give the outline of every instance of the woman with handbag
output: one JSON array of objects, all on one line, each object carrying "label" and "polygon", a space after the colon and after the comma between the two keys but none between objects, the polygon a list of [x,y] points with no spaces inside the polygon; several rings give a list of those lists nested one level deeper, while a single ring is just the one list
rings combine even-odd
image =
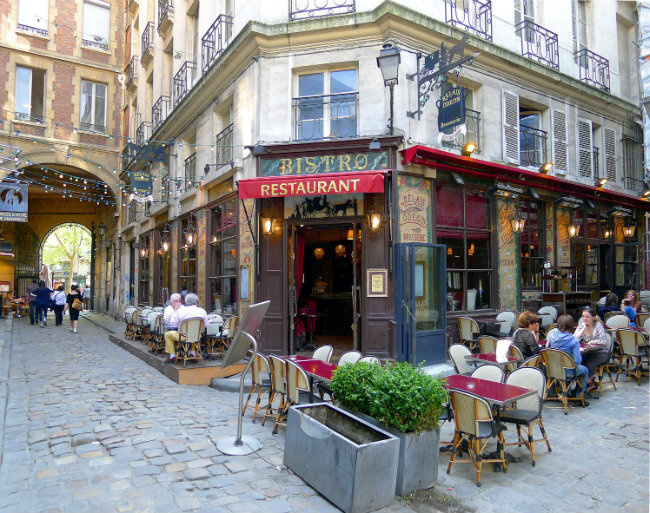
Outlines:
[{"label": "woman with handbag", "polygon": [[73,333],[77,333],[77,325],[80,312],[83,308],[83,304],[81,301],[81,296],[79,292],[76,284],[72,284],[70,292],[67,296],[67,298],[64,312],[65,314],[65,310],[69,310],[70,314],[71,328]]}]

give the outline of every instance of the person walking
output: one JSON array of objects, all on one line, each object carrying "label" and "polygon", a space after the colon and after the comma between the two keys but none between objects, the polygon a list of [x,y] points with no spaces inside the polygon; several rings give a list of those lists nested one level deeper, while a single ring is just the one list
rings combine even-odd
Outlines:
[{"label": "person walking", "polygon": [[[69,310],[69,314],[71,323],[71,329],[73,333],[77,333],[77,328],[78,320],[80,312],[83,307],[81,301],[81,296],[78,289],[76,284],[72,284],[71,289],[67,296],[64,312]],[[75,306],[75,300],[77,300],[82,305],[78,310]]]},{"label": "person walking", "polygon": [[63,312],[66,301],[66,295],[64,291],[64,287],[62,285],[58,285],[57,290],[53,293],[52,297],[54,314],[55,314],[55,326],[61,326],[62,324]]},{"label": "person walking", "polygon": [[34,325],[36,318],[36,297],[34,293],[38,288],[37,280],[35,277],[30,284],[27,289],[27,299],[29,303],[30,324]]},{"label": "person walking", "polygon": [[36,311],[38,316],[39,323],[41,327],[47,327],[47,321],[46,323],[48,308],[50,304],[50,298],[53,291],[47,287],[44,280],[40,280],[38,284],[38,288],[34,291]]}]

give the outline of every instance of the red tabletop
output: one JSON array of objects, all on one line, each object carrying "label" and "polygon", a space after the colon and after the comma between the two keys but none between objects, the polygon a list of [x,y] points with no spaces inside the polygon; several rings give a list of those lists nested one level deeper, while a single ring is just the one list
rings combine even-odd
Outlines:
[{"label": "red tabletop", "polygon": [[465,358],[467,360],[476,362],[481,363],[490,363],[495,364],[500,366],[504,366],[509,363],[518,362],[521,358],[511,356],[507,356],[508,361],[504,362],[498,362],[496,357],[496,353],[480,353],[476,354],[466,355]]},{"label": "red tabletop", "polygon": [[310,360],[314,360],[314,358],[308,356],[294,355],[296,354],[292,355],[282,355],[284,356],[273,355],[279,358],[285,360],[290,360],[296,362]]},{"label": "red tabletop", "polygon": [[534,390],[507,384],[481,379],[473,378],[469,376],[457,375],[451,375],[446,378],[446,387],[449,389],[457,389],[463,391],[472,393],[481,397],[493,405],[502,406],[537,393]]},{"label": "red tabletop", "polygon": [[322,360],[314,359],[307,359],[303,360],[297,360],[296,363],[309,375],[326,381],[331,382],[333,372],[338,366],[335,364],[323,362]]}]

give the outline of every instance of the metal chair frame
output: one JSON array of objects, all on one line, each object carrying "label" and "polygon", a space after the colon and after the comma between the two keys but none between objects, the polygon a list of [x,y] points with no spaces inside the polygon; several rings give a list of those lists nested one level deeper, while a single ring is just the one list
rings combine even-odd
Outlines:
[{"label": "metal chair frame", "polygon": [[246,402],[242,409],[242,417],[244,415],[250,400],[254,392],[257,391],[257,395],[255,401],[255,406],[252,418],[253,423],[255,423],[257,414],[260,408],[261,397],[264,392],[268,393],[269,399],[271,399],[272,389],[272,383],[270,375],[270,367],[268,359],[260,353],[256,353],[255,360],[251,366],[251,374],[252,382]]},{"label": "metal chair frame", "polygon": [[[616,375],[616,382],[618,382],[619,375],[623,373],[631,377],[635,377],[639,386],[641,383],[641,374],[648,374],[648,371],[643,371],[642,366],[643,360],[648,358],[647,346],[643,334],[630,329],[620,329],[616,331],[616,336],[621,352],[621,364]],[[630,363],[634,364],[634,368],[630,369]]]},{"label": "metal chair frame", "polygon": [[478,341],[474,336],[480,334],[480,330],[477,322],[473,319],[469,317],[464,317],[462,316],[457,318],[457,320],[461,343],[467,345],[472,353],[478,346]]},{"label": "metal chair frame", "polygon": [[[548,379],[546,386],[547,395],[545,396],[545,400],[556,400],[562,403],[565,415],[568,415],[568,401],[580,401],[582,406],[585,407],[584,398],[582,391],[582,387],[583,377],[576,377],[575,373],[576,369],[576,365],[572,356],[560,350],[552,348],[543,348],[540,353],[540,359],[546,367]],[[567,397],[568,388],[574,381],[579,391],[579,397]],[[548,392],[553,386],[557,395],[556,397],[549,397]],[[574,370],[573,375],[567,376],[567,370]]]},{"label": "metal chair frame", "polygon": [[[182,321],[178,329],[179,339],[177,343],[177,360],[183,360],[183,365],[185,368],[187,360],[202,361],[203,357],[201,349],[201,344],[204,328],[204,321],[200,318],[190,318]],[[195,356],[190,355],[193,351]]]}]

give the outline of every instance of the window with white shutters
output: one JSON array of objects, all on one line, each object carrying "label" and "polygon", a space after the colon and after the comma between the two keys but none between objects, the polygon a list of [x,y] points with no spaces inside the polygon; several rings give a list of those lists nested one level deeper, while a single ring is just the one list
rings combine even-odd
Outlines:
[{"label": "window with white shutters", "polygon": [[605,152],[604,156],[605,160],[605,175],[610,182],[615,182],[617,177],[616,160],[616,148],[615,131],[611,129],[604,129],[605,143]]},{"label": "window with white shutters", "polygon": [[553,163],[556,171],[566,173],[568,169],[567,162],[567,139],[566,118],[566,114],[561,111],[553,110]]},{"label": "window with white shutters", "polygon": [[514,93],[507,91],[503,91],[503,152],[504,160],[519,164],[519,97]]},{"label": "window with white shutters", "polygon": [[588,120],[578,120],[577,128],[578,132],[577,136],[578,156],[578,168],[579,176],[589,178],[593,177],[592,150],[592,123]]}]

